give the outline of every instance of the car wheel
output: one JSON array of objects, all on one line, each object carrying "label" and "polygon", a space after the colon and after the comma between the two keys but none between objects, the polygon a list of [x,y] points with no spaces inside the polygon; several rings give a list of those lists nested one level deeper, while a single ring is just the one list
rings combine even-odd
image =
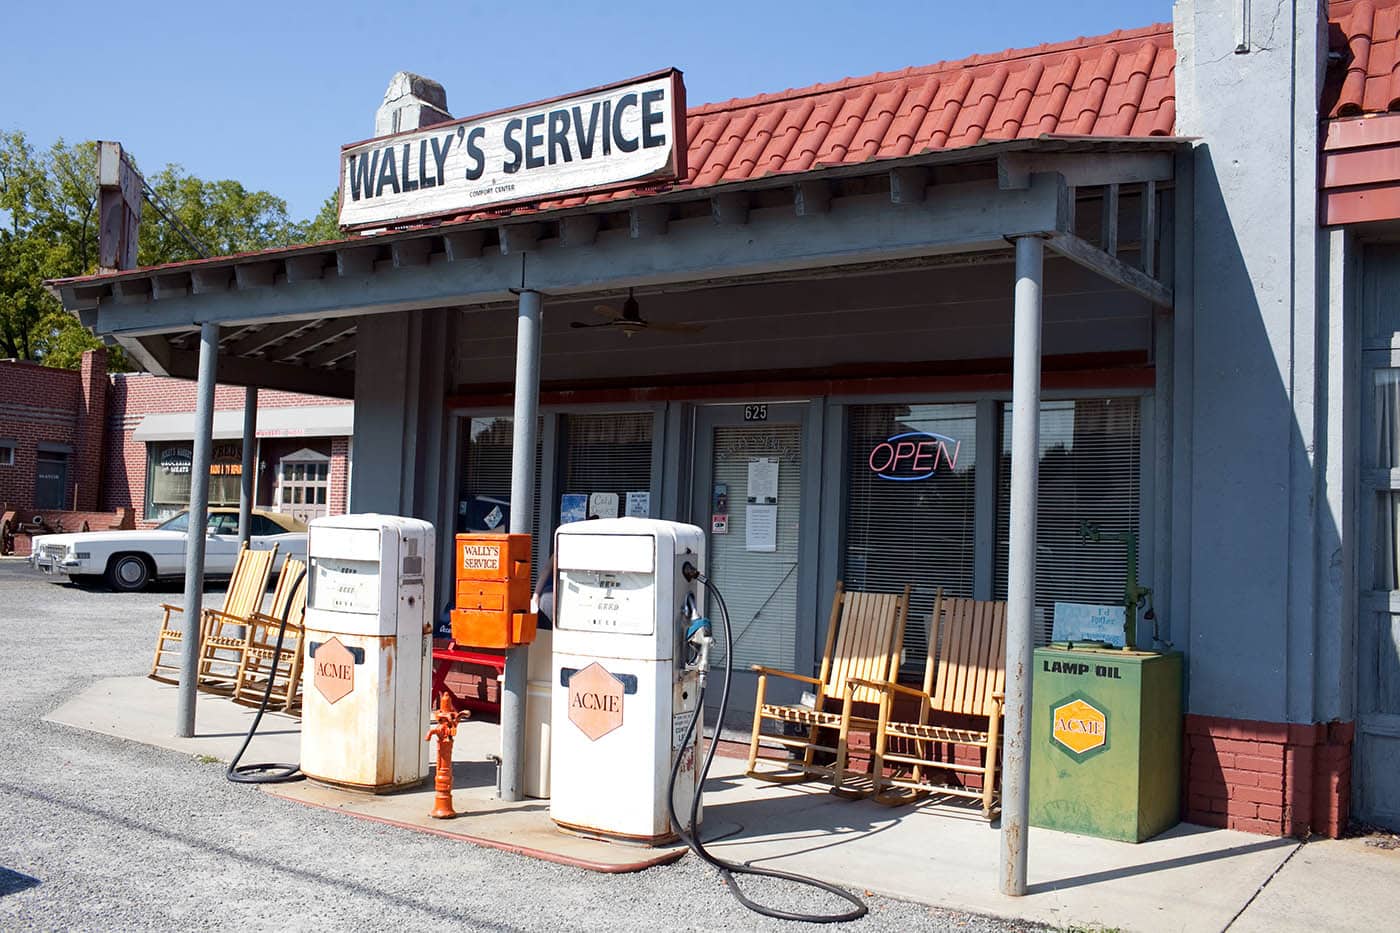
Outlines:
[{"label": "car wheel", "polygon": [[144,556],[137,554],[123,554],[114,556],[109,563],[105,576],[108,585],[114,590],[125,592],[132,592],[144,589],[150,581],[152,576],[151,568]]}]

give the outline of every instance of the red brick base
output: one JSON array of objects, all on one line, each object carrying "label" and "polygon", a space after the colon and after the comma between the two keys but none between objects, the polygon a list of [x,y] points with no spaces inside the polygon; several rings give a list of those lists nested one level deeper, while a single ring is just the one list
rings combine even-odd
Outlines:
[{"label": "red brick base", "polygon": [[[35,515],[41,515],[52,526],[57,526],[64,532],[79,532],[85,524],[90,531],[134,528],[134,515],[131,509],[119,509],[113,512],[38,510],[30,509],[16,509],[18,521],[26,521]],[[14,541],[14,556],[29,556],[31,552],[31,534],[16,534]]]},{"label": "red brick base", "polygon": [[1336,839],[1344,829],[1348,820],[1354,723],[1286,724],[1187,714],[1184,725],[1183,786],[1183,814],[1188,822],[1279,836],[1321,834]]}]

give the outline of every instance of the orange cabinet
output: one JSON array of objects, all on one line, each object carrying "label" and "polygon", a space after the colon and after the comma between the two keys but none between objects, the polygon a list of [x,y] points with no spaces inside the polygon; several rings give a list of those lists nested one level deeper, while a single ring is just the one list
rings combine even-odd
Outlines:
[{"label": "orange cabinet", "polygon": [[536,630],[537,616],[531,612],[531,536],[526,534],[472,533],[456,535],[455,606],[451,614],[452,637],[458,645],[486,648],[505,648],[533,642]]}]

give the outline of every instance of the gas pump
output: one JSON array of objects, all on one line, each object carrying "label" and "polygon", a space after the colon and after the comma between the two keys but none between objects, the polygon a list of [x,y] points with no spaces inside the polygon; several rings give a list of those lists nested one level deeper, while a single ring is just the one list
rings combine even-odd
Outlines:
[{"label": "gas pump", "polygon": [[698,730],[688,729],[700,701],[700,672],[709,662],[698,655],[687,664],[688,628],[699,618],[697,585],[682,572],[685,565],[703,565],[703,533],[695,526],[647,519],[624,518],[572,523],[558,529],[555,544],[557,574],[552,678],[551,818],[564,829],[656,845],[678,836],[670,819],[666,787],[674,764],[678,769],[673,796],[679,812],[688,812],[699,783]]},{"label": "gas pump", "polygon": [[305,776],[320,782],[378,793],[421,784],[428,774],[428,748],[422,737],[430,724],[428,694],[433,596],[434,536],[432,524],[413,518],[368,514],[319,518],[310,523],[308,550],[310,588],[306,606],[301,768]]}]

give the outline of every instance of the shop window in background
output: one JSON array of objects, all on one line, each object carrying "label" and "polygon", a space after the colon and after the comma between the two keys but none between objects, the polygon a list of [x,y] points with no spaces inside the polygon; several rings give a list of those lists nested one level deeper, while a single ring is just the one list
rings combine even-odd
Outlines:
[{"label": "shop window in background", "polygon": [[[145,516],[147,520],[163,520],[188,507],[192,458],[192,447],[188,442],[148,444]],[[209,506],[238,506],[242,473],[241,442],[214,444],[209,480]]]},{"label": "shop window in background", "polygon": [[280,460],[277,493],[278,511],[289,514],[303,522],[309,522],[314,519],[328,514],[329,478],[329,457],[311,449],[304,449]]},{"label": "shop window in background", "polygon": [[556,517],[561,524],[590,517],[610,518],[626,516],[651,517],[655,515],[651,502],[652,444],[654,416],[649,412],[638,413],[566,415],[562,420],[560,479]]},{"label": "shop window in background", "polygon": [[907,583],[913,588],[904,644],[906,664],[918,668],[926,654],[928,623],[938,587],[948,596],[973,596],[975,522],[976,413],[974,404],[882,404],[848,407],[848,465],[843,582],[848,590],[899,593]]},{"label": "shop window in background", "polygon": [[[1095,523],[1105,533],[1129,532],[1139,535],[1139,555],[1143,554],[1140,523],[1141,433],[1141,400],[1135,397],[1043,402],[1041,407],[1036,576],[1035,639],[1037,646],[1050,641],[1055,601],[1122,605],[1126,576],[1126,547],[1116,542],[1085,543],[1080,529],[1083,522]],[[1000,453],[998,465],[997,543],[995,587],[997,598],[1006,599],[1009,545],[1011,406],[1003,403]]]}]

